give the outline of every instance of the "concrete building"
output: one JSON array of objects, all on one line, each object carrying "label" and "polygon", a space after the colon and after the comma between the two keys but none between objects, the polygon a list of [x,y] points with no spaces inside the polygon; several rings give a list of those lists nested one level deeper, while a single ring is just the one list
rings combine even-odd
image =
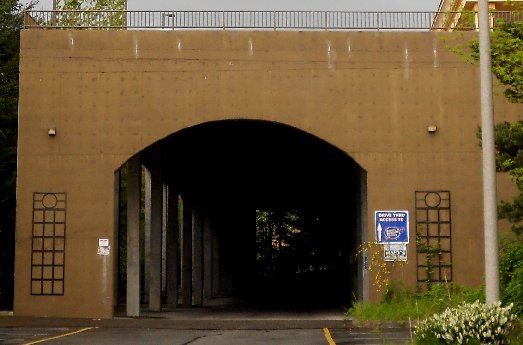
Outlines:
[{"label": "concrete building", "polygon": [[[112,318],[117,304],[125,302],[127,316],[138,316],[143,302],[154,312],[166,308],[211,306],[232,301],[262,307],[272,302],[284,306],[311,308],[348,306],[353,299],[377,299],[380,293],[372,283],[368,257],[355,255],[360,244],[375,240],[375,211],[409,211],[410,242],[405,246],[408,261],[394,270],[394,277],[413,287],[428,281],[450,281],[471,286],[483,285],[483,259],[481,150],[475,134],[480,123],[479,70],[446,48],[448,44],[466,44],[472,36],[435,32],[278,31],[176,30],[26,30],[21,35],[15,299],[14,315]],[[267,236],[268,246],[259,245],[256,212],[296,212],[303,223],[295,226],[292,239],[275,238],[281,250],[268,265],[262,250],[273,248],[275,237]],[[496,121],[521,119],[521,108],[496,95]],[[423,245],[441,249],[432,260],[430,277]],[[510,180],[500,176],[499,193],[503,198],[512,192]],[[126,286],[117,286],[121,276],[126,277]]]},{"label": "concrete building", "polygon": [[[433,22],[433,29],[448,31],[461,30],[469,30],[478,28],[478,21],[477,17],[478,5],[478,0],[441,0],[438,9],[437,14]],[[517,20],[522,20],[521,13],[523,1],[519,0],[489,0],[489,9],[493,12],[492,17],[492,26],[498,18],[510,21]]]}]

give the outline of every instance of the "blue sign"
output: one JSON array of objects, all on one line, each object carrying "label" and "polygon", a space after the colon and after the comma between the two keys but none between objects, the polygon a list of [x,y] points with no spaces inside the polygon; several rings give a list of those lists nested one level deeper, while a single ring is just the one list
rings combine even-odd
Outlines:
[{"label": "blue sign", "polygon": [[381,244],[392,243],[409,243],[409,226],[408,211],[375,211],[375,226],[376,242]]}]

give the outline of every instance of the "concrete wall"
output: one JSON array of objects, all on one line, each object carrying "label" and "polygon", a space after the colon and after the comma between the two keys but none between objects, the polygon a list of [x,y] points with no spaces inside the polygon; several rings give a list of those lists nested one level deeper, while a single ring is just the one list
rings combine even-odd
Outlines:
[{"label": "concrete wall", "polygon": [[[469,37],[459,34],[363,32],[131,31],[64,31],[24,30],[21,38],[18,198],[17,209],[15,315],[109,317],[113,315],[113,278],[114,256],[97,256],[98,238],[108,238],[114,246],[114,172],[133,155],[153,143],[181,129],[209,121],[228,119],[259,119],[291,125],[325,140],[349,154],[368,172],[368,237],[373,239],[374,209],[405,209],[414,213],[414,191],[419,190],[451,190],[454,282],[470,285],[481,285],[483,272],[481,154],[475,134],[480,123],[479,98],[479,69],[448,50],[445,46],[468,41]],[[31,296],[30,282],[33,192],[67,192],[67,229],[65,275],[65,294],[61,296]],[[496,101],[496,121],[517,119],[516,108],[500,97]],[[415,284],[415,244],[412,240],[409,249],[409,264],[397,273],[408,284]],[[427,133],[429,124],[439,127],[436,133]],[[56,136],[48,136],[48,128],[56,128]]]}]

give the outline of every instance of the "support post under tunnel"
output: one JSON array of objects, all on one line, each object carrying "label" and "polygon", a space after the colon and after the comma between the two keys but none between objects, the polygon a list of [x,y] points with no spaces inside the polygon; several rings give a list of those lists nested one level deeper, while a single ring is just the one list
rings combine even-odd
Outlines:
[{"label": "support post under tunnel", "polygon": [[149,260],[150,264],[149,287],[149,309],[152,311],[161,311],[162,275],[162,225],[163,185],[162,180],[161,157],[159,153],[155,150],[150,172],[151,178],[151,212],[150,251],[150,256]]},{"label": "support post under tunnel", "polygon": [[178,244],[179,234],[179,202],[177,193],[172,182],[168,184],[167,193],[168,197],[167,208],[167,219],[166,242],[166,271],[167,306],[176,308],[178,304],[178,254],[179,248]]},{"label": "support post under tunnel", "polygon": [[140,314],[140,202],[141,180],[141,164],[139,154],[129,159],[128,168],[127,211],[127,282],[126,315],[132,317],[138,317]]}]

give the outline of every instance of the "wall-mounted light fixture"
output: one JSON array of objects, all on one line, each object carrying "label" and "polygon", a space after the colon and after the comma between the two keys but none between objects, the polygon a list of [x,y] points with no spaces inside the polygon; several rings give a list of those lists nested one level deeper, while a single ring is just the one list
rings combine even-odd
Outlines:
[{"label": "wall-mounted light fixture", "polygon": [[427,132],[431,133],[435,133],[437,130],[437,126],[435,125],[429,125],[427,128]]},{"label": "wall-mounted light fixture", "polygon": [[48,133],[49,136],[55,136],[56,134],[56,128],[52,127],[53,128],[49,128]]}]

